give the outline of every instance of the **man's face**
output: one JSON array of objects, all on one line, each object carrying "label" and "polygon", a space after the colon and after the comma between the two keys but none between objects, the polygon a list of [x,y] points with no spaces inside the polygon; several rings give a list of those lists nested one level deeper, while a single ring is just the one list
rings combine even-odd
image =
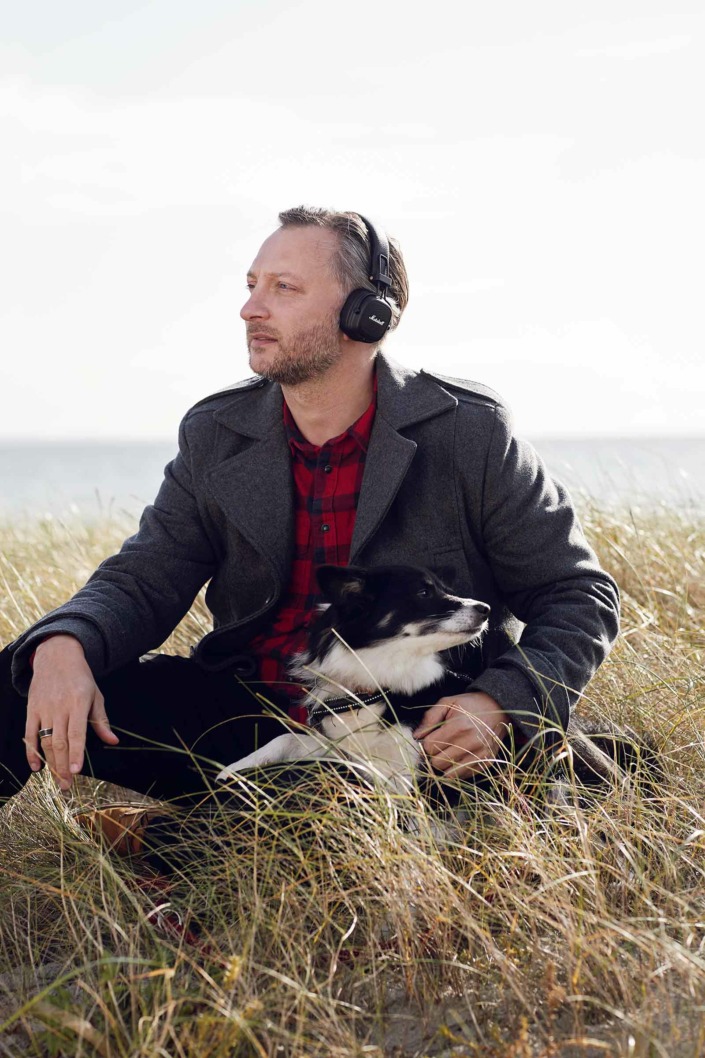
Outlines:
[{"label": "man's face", "polygon": [[318,377],[336,363],[342,355],[343,339],[338,322],[344,294],[333,272],[332,259],[337,249],[337,236],[332,232],[314,227],[287,227],[275,231],[263,244],[247,274],[249,297],[241,311],[246,327],[251,369],[257,374],[284,385],[296,385]]}]

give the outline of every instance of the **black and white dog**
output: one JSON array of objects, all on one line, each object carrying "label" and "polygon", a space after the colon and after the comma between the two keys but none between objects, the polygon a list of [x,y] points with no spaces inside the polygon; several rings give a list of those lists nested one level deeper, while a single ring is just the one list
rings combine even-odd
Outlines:
[{"label": "black and white dog", "polygon": [[[465,691],[471,678],[451,671],[441,654],[450,648],[479,642],[486,627],[490,607],[486,603],[453,595],[429,570],[407,566],[365,568],[324,565],[316,571],[325,602],[310,628],[308,648],[297,660],[292,672],[307,688],[308,730],[291,730],[223,769],[217,777],[222,781],[252,768],[307,759],[336,758],[360,765],[400,793],[407,792],[421,769],[423,752],[413,735],[428,707],[441,697]],[[572,719],[568,734],[577,775],[591,783],[609,781],[620,784],[626,776],[614,759],[614,739],[606,753],[588,733],[588,727]]]}]

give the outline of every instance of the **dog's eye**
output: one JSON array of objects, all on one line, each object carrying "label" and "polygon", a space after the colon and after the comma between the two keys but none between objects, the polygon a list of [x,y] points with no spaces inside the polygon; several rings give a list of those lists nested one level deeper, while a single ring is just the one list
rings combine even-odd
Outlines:
[{"label": "dog's eye", "polygon": [[417,596],[422,597],[427,597],[431,595],[430,589],[426,588],[425,588],[423,589],[422,589],[417,592]]}]

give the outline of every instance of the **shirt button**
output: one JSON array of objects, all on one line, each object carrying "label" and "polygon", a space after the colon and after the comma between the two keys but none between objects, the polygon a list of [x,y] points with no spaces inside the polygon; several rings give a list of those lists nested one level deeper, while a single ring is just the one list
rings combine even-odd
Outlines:
[{"label": "shirt button", "polygon": [[325,474],[326,473],[327,474],[332,472],[332,467],[330,464],[326,464],[323,468]]},{"label": "shirt button", "polygon": [[326,523],[325,523],[321,525],[321,531],[324,532],[328,532],[330,529],[330,525]]}]

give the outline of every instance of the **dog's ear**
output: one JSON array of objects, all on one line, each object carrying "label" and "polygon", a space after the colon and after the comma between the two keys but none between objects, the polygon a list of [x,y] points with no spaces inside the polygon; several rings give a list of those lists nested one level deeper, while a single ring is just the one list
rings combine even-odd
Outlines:
[{"label": "dog's ear", "polygon": [[334,604],[349,604],[365,598],[367,582],[366,571],[359,567],[342,567],[331,565],[321,565],[316,570],[316,576],[322,592],[326,599]]}]

